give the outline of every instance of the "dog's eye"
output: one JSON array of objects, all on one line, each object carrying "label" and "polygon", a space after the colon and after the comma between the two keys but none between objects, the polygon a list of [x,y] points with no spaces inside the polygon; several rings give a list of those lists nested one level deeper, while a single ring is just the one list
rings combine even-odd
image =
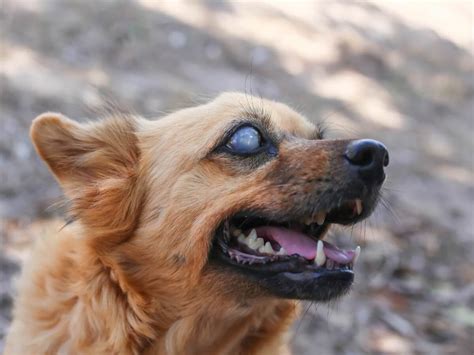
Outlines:
[{"label": "dog's eye", "polygon": [[238,129],[230,138],[226,145],[230,149],[234,152],[238,154],[250,154],[258,150],[262,145],[262,137],[258,130],[253,127],[249,126],[245,126]]}]

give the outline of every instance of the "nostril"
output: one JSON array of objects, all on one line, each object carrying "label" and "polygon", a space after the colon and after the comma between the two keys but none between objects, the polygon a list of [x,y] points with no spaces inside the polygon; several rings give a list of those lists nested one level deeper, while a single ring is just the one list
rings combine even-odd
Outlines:
[{"label": "nostril", "polygon": [[389,162],[389,158],[387,150],[383,144],[375,140],[367,139],[360,140],[355,140],[348,144],[345,154],[346,157],[352,165],[358,166],[360,168],[375,168],[379,167],[382,168],[387,166]]},{"label": "nostril", "polygon": [[352,159],[349,160],[357,165],[364,166],[371,165],[373,161],[373,152],[369,150],[363,150],[361,151],[360,151],[356,154],[354,154]]}]

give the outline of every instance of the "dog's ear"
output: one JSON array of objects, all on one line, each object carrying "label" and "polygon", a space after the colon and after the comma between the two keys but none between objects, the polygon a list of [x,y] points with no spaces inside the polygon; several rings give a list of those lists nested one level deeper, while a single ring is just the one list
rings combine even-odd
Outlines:
[{"label": "dog's ear", "polygon": [[[73,218],[80,219],[88,229],[100,234],[114,234],[114,239],[120,235],[127,234],[135,225],[141,198],[140,194],[141,188],[137,182],[140,153],[137,142],[136,131],[137,119],[124,115],[108,118],[100,121],[81,124],[57,113],[44,113],[34,120],[30,131],[32,140],[38,153],[47,164],[61,185],[70,202],[70,212]],[[108,237],[100,240],[112,242]]]},{"label": "dog's ear", "polygon": [[85,124],[80,124],[58,113],[46,113],[37,117],[33,122],[31,129],[31,138],[39,155],[47,164],[62,186],[67,194],[86,183],[113,176],[118,177],[131,173],[130,169],[135,166],[139,156],[135,133],[134,120],[129,116],[111,117],[101,121]]}]

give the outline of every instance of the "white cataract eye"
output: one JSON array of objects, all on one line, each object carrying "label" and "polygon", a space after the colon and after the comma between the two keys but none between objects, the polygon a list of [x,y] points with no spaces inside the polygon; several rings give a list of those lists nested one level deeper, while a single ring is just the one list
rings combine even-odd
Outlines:
[{"label": "white cataract eye", "polygon": [[258,149],[261,145],[261,136],[259,132],[254,128],[250,126],[246,126],[241,128],[240,128],[233,134],[228,143],[227,146],[237,153],[251,153]]}]

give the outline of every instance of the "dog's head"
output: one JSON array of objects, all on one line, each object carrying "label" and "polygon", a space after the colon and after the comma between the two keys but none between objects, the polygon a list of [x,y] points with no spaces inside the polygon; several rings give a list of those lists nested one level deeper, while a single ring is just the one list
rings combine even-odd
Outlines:
[{"label": "dog's head", "polygon": [[351,225],[369,216],[376,204],[380,188],[385,178],[384,169],[388,163],[388,152],[382,144],[373,140],[325,140],[320,129],[285,105],[229,92],[204,105],[182,110],[156,121],[120,115],[96,123],[80,124],[57,114],[45,114],[36,119],[32,128],[32,138],[41,157],[46,161],[71,201],[71,213],[83,231],[84,241],[104,264],[113,270],[122,288],[148,296],[188,299],[198,292],[235,297],[277,296],[281,298],[327,300],[344,294],[353,282],[353,266],[359,250],[341,250],[323,239],[332,224]]}]

